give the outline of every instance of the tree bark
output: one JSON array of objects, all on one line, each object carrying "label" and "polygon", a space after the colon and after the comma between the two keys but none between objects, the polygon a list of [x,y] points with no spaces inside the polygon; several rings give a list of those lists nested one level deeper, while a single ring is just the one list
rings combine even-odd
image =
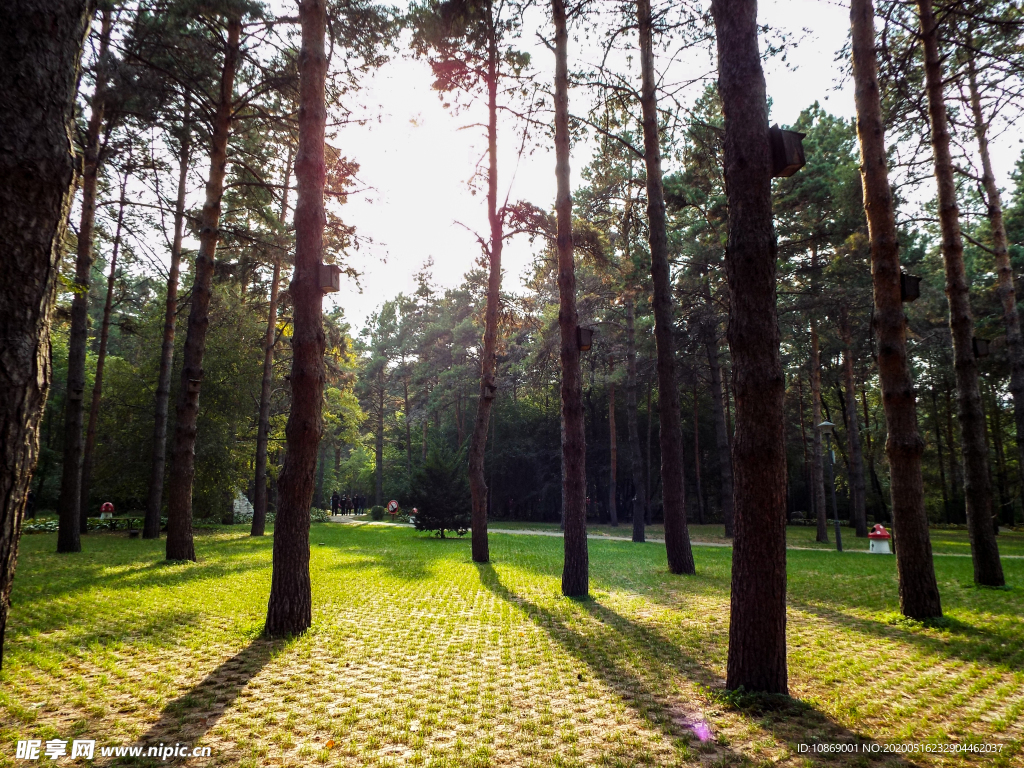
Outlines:
[{"label": "tree bark", "polygon": [[0,30],[0,70],[5,73],[0,90],[0,133],[4,150],[0,154],[0,242],[4,243],[4,278],[0,283],[0,389],[4,394],[0,401],[0,667],[25,503],[38,456],[40,422],[51,382],[50,325],[56,294],[63,240],[70,202],[75,163],[69,140],[80,56],[89,21],[88,3],[50,0],[13,0],[5,5]]},{"label": "tree bark", "polygon": [[933,408],[932,417],[934,428],[939,469],[945,521],[948,525],[953,522],[945,470],[945,462],[943,449],[938,405],[934,382],[933,383],[931,394]]},{"label": "tree bark", "polygon": [[950,472],[951,504],[956,518],[955,522],[966,522],[966,508],[962,490],[964,486],[962,457],[962,453],[958,450],[956,440],[956,432],[953,414],[954,410],[951,402],[950,387],[943,387],[945,406],[945,429],[950,455]]},{"label": "tree bark", "polygon": [[404,414],[404,422],[406,437],[406,463],[407,477],[411,478],[412,474],[412,458],[410,407],[409,397],[408,376],[403,376]]},{"label": "tree bark", "polygon": [[297,183],[295,268],[290,290],[294,306],[291,381],[292,402],[286,429],[286,455],[279,483],[278,505],[275,523],[272,582],[265,632],[272,637],[295,635],[309,628],[311,621],[311,585],[309,569],[310,507],[317,456],[322,432],[322,408],[325,379],[324,361],[325,341],[322,318],[322,292],[319,278],[326,218],[324,199],[326,171],[324,151],[326,119],[325,85],[328,59],[325,52],[326,8],[325,0],[301,0],[298,7],[303,40],[299,56],[299,139],[295,167]]},{"label": "tree bark", "polygon": [[[274,352],[277,340],[276,328],[282,255],[288,249],[281,242],[274,259],[267,327],[263,344],[264,353],[255,462],[254,505],[250,536],[264,536],[268,503],[267,474],[267,455],[270,411],[273,377]],[[293,158],[293,151],[289,147],[289,154],[286,162],[279,224],[286,227]]]},{"label": "tree bark", "polygon": [[802,444],[803,476],[805,491],[811,503],[811,511],[812,515],[816,514],[814,498],[810,476],[808,458],[808,448],[804,416],[804,399],[802,383],[802,379],[798,370],[797,375],[797,382],[799,406],[799,416]]},{"label": "tree bark", "polygon": [[183,112],[181,141],[179,155],[179,171],[174,221],[174,233],[172,243],[165,305],[164,328],[155,403],[153,453],[143,533],[143,539],[159,539],[164,475],[166,460],[166,438],[178,301],[177,301],[184,223],[184,213],[188,171],[191,158],[191,125],[190,98],[186,92]]},{"label": "tree bark", "polygon": [[866,493],[860,433],[852,354],[852,335],[847,310],[845,306],[840,311],[840,328],[844,345],[844,375],[846,395],[846,409],[851,499],[851,524],[855,529],[857,538],[867,537],[866,507],[865,500]]},{"label": "tree bark", "polygon": [[983,170],[983,184],[985,191],[997,278],[996,292],[1002,304],[1004,326],[1006,330],[1007,348],[1010,364],[1010,391],[1012,396],[1018,460],[1018,480],[1024,490],[1024,347],[1016,301],[1013,270],[1008,251],[1008,240],[1003,214],[1000,192],[993,173],[989,149],[988,126],[982,111],[973,46],[973,38],[969,37],[968,69],[971,107]]},{"label": "tree bark", "polygon": [[[717,322],[711,319],[706,327],[705,347],[709,365],[711,385],[712,408],[721,483],[720,500],[723,517],[725,538],[732,538],[734,534],[734,492],[731,453],[723,399],[724,395],[721,368],[719,360],[719,346],[717,330]],[[710,292],[705,282],[704,291],[706,304],[710,310]]]},{"label": "tree bark", "polygon": [[696,381],[693,386],[693,407],[694,429],[695,482],[698,522],[699,524],[703,525],[705,521],[704,516],[704,505],[701,481],[700,449],[699,438],[699,423],[698,394]]},{"label": "tree bark", "polygon": [[378,403],[375,442],[375,506],[383,506],[383,458],[384,424],[385,388],[386,384],[382,370],[379,376]]},{"label": "tree bark", "polygon": [[996,479],[1000,502],[1000,512],[993,515],[994,530],[998,535],[998,527],[1000,519],[1006,516],[1006,509],[1010,510],[1009,520],[1012,525],[1012,508],[1008,499],[1006,487],[1006,473],[999,402],[994,388],[990,386],[989,390],[991,405],[991,422],[992,442],[995,453],[997,468]]},{"label": "tree bark", "polygon": [[887,432],[886,451],[890,467],[893,519],[899,535],[899,546],[896,554],[901,611],[912,619],[941,616],[941,606],[934,571],[924,503],[921,464],[923,441],[918,430],[915,397],[906,351],[906,319],[902,310],[899,257],[894,202],[888,180],[885,141],[877,74],[873,3],[869,0],[851,0],[852,56],[864,202],[871,248],[875,332],[878,342],[878,367]]},{"label": "tree bark", "polygon": [[[635,491],[632,506],[632,541],[638,543],[645,542],[645,524],[646,492],[642,457],[638,427],[636,345],[635,336],[635,298],[632,291],[627,291],[624,300],[626,311],[627,377],[626,393],[627,405],[627,426],[630,449],[632,478]],[[628,239],[628,228],[624,228],[623,237]]]},{"label": "tree bark", "polygon": [[863,410],[865,421],[865,434],[867,450],[868,464],[868,469],[871,476],[872,484],[875,490],[882,511],[880,515],[875,515],[878,520],[890,521],[890,517],[888,507],[885,502],[885,497],[875,469],[874,454],[871,436],[871,425],[870,414],[866,398],[866,389],[862,389],[861,394]]},{"label": "tree bark", "polygon": [[614,382],[610,382],[609,395],[609,429],[610,451],[609,494],[609,522],[612,527],[618,527],[617,496],[617,441],[615,415],[615,387]]},{"label": "tree bark", "polygon": [[568,99],[567,30],[564,0],[551,0],[556,62],[554,79],[556,178],[557,257],[558,269],[561,381],[562,505],[564,556],[561,593],[570,597],[586,597],[589,591],[589,569],[586,527],[585,431],[582,396],[582,380],[578,339],[578,320],[575,295],[576,283],[573,255],[572,210],[570,179],[570,145]]},{"label": "tree bark", "polygon": [[659,401],[662,495],[666,547],[669,571],[675,574],[694,574],[695,568],[687,525],[685,491],[683,476],[683,443],[679,396],[675,370],[671,285],[657,105],[656,82],[653,59],[653,24],[650,0],[637,0],[642,83],[641,101],[648,202],[649,239],[653,290],[652,303],[654,312]]},{"label": "tree bark", "polygon": [[254,511],[250,536],[264,536],[268,504],[267,473],[267,451],[269,431],[270,401],[272,387],[274,350],[276,343],[276,318],[279,295],[280,265],[280,256],[274,260],[267,328],[263,344],[264,356],[255,462]]},{"label": "tree bark", "polygon": [[105,108],[105,68],[112,26],[112,11],[108,5],[102,9],[95,91],[91,101],[91,112],[87,125],[83,149],[84,159],[82,178],[82,207],[77,244],[74,297],[72,301],[69,343],[67,390],[64,418],[63,466],[58,506],[58,530],[57,553],[80,552],[81,512],[80,508],[82,471],[84,399],[88,329],[88,303],[93,255],[93,244],[97,186],[101,159],[101,137]]},{"label": "tree bark", "polygon": [[214,117],[210,156],[210,172],[206,187],[206,197],[202,212],[199,237],[200,245],[196,261],[186,339],[184,345],[181,381],[176,407],[176,422],[171,454],[171,466],[168,481],[168,532],[165,557],[170,560],[195,560],[192,524],[192,490],[195,472],[195,448],[200,391],[203,374],[202,366],[208,328],[215,257],[220,234],[219,228],[224,182],[228,160],[227,147],[232,117],[233,87],[239,51],[241,21],[239,17],[230,17],[227,26],[228,35],[218,103]]},{"label": "tree bark", "polygon": [[502,218],[497,206],[497,122],[498,32],[495,26],[492,4],[488,1],[488,51],[487,74],[488,109],[488,189],[487,200],[490,229],[488,288],[481,365],[480,393],[469,453],[469,477],[472,500],[471,529],[473,562],[486,563],[489,559],[487,528],[487,506],[488,490],[485,474],[485,459],[490,413],[497,392],[496,366],[497,323],[500,298],[501,260],[503,241]]},{"label": "tree bark", "polygon": [[963,247],[947,116],[943,88],[943,75],[938,42],[938,27],[930,0],[918,0],[932,146],[938,194],[939,217],[953,347],[959,419],[962,435],[968,522],[975,581],[978,585],[1001,586],[1005,583],[992,523],[992,498],[987,447],[984,434],[985,422],[980,393],[977,362],[973,349],[974,322],[969,300],[969,290],[963,256]]},{"label": "tree bark", "polygon": [[788,693],[786,650],[786,552],[785,548],[786,464],[784,440],[784,379],[780,358],[776,303],[776,244],[772,221],[770,157],[765,83],[758,50],[756,0],[713,0],[712,9],[717,35],[719,86],[725,122],[724,166],[729,215],[726,263],[731,303],[728,337],[732,354],[736,409],[736,428],[733,445],[735,480],[735,536],[731,582],[731,612],[726,688]]},{"label": "tree bark", "polygon": [[645,483],[646,491],[645,520],[647,525],[652,524],[652,455],[651,444],[653,427],[652,412],[652,387],[650,381],[648,381],[646,392],[647,420],[645,437],[646,441],[645,447],[646,451]]},{"label": "tree bark", "polygon": [[87,517],[93,466],[94,451],[99,411],[102,395],[103,378],[109,331],[116,269],[121,242],[124,211],[126,206],[126,186],[129,175],[125,174],[120,191],[119,207],[107,286],[93,389],[87,426],[82,466],[82,482],[80,496],[80,531],[83,535],[87,530]]},{"label": "tree bark", "polygon": [[817,528],[816,533],[816,541],[828,544],[827,510],[825,496],[824,481],[822,435],[818,426],[823,421],[821,401],[820,354],[816,319],[812,317],[810,323],[811,354],[810,369],[812,412],[812,478]]}]

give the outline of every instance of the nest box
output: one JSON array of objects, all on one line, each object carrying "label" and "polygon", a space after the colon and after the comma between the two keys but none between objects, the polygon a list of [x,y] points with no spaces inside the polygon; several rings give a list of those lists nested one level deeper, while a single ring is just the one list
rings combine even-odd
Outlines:
[{"label": "nest box", "polygon": [[770,127],[769,132],[769,142],[771,151],[772,167],[772,177],[790,177],[806,164],[802,140],[806,135],[803,133],[781,129],[777,124]]},{"label": "nest box", "polygon": [[589,351],[592,346],[594,331],[593,329],[577,326],[577,336],[578,346],[581,351]]},{"label": "nest box", "polygon": [[921,277],[901,272],[900,276],[901,302],[914,302],[920,295],[920,285],[922,281]]},{"label": "nest box", "polygon": [[340,278],[341,270],[337,265],[331,264],[319,264],[319,282],[323,293],[337,292],[340,291]]}]

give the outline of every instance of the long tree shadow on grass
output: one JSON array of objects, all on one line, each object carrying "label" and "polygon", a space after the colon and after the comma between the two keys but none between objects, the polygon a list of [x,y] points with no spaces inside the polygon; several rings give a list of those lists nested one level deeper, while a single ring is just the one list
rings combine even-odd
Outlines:
[{"label": "long tree shadow on grass", "polygon": [[[163,559],[163,543],[127,539],[120,533],[91,534],[86,544],[100,540],[104,548],[87,549],[70,561],[67,556],[22,546],[22,576],[15,584],[14,599],[24,602],[70,595],[95,588],[99,585],[134,591],[146,587],[166,587],[198,581],[217,580],[231,574],[269,567],[269,563],[252,558],[233,557],[221,548],[234,545],[255,549],[261,547],[271,550],[272,540],[254,541],[247,536],[234,540],[216,542],[215,556],[211,557],[211,552],[200,550],[198,563],[173,562]],[[124,549],[111,549],[120,539],[124,540]],[[43,536],[32,536],[33,544]],[[47,545],[54,538],[47,535]]]},{"label": "long tree shadow on grass", "polygon": [[109,762],[96,764],[108,766],[149,766],[181,764],[189,760],[185,757],[149,757],[145,754],[149,748],[180,745],[199,746],[202,739],[217,723],[254,677],[277,655],[291,643],[286,640],[271,640],[257,638],[241,651],[219,665],[188,691],[167,704],[162,711],[159,720],[134,744],[143,748],[143,757],[113,757]]},{"label": "long tree shadow on grass", "polygon": [[798,599],[790,595],[788,601],[790,607],[804,611],[837,626],[868,636],[910,644],[935,657],[964,662],[982,662],[999,668],[1006,673],[1012,673],[1024,667],[1024,648],[1021,644],[1020,627],[1008,624],[997,630],[971,624],[951,616],[928,622],[900,619],[896,613],[877,618],[867,618],[810,601]]},{"label": "long tree shadow on grass", "polygon": [[[798,744],[810,742],[876,744],[872,738],[849,730],[802,701],[780,696],[731,696],[724,691],[724,680],[698,658],[688,655],[666,637],[593,600],[571,601],[592,619],[592,632],[580,632],[557,613],[531,602],[507,587],[490,564],[477,564],[482,585],[503,600],[519,607],[539,626],[640,716],[652,722],[671,743],[688,742],[687,752],[698,751],[704,760],[713,759],[715,764],[746,763],[760,755],[742,755],[714,738],[714,725],[705,719],[716,708],[737,709],[795,752]],[[909,766],[913,764],[901,757],[880,753],[847,755],[861,765],[874,760],[885,761],[888,765]],[[681,673],[706,694],[688,701],[672,682]]]}]

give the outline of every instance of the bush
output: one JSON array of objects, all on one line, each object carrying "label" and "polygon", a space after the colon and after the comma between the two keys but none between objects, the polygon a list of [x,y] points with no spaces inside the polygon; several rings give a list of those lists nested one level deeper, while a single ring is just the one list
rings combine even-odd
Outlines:
[{"label": "bush", "polygon": [[369,511],[371,518],[376,521],[380,521],[383,520],[386,513],[385,507],[378,505],[372,507]]},{"label": "bush", "polygon": [[330,512],[325,509],[320,509],[313,507],[310,511],[311,522],[328,522],[329,520]]},{"label": "bush", "polygon": [[433,532],[443,539],[446,531],[454,531],[461,536],[467,532],[470,524],[471,497],[464,457],[447,449],[434,448],[428,455],[426,460],[414,474],[414,492],[417,498],[418,511],[414,518],[416,530]]}]

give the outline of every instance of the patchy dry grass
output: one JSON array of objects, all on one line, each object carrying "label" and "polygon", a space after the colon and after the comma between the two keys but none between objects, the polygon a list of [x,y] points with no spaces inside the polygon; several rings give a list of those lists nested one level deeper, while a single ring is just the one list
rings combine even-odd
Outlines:
[{"label": "patchy dry grass", "polygon": [[[789,663],[792,699],[726,696],[722,690],[728,627],[729,550],[697,548],[698,577],[674,577],[665,570],[663,546],[596,541],[591,544],[592,600],[574,601],[559,597],[561,541],[550,537],[492,536],[493,565],[473,565],[466,540],[435,540],[406,528],[320,525],[311,530],[315,626],[291,643],[259,639],[269,587],[271,542],[228,530],[201,536],[198,564],[162,564],[162,543],[126,539],[121,534],[89,535],[81,555],[57,556],[52,534],[24,538],[0,691],[0,765],[29,765],[13,758],[18,738],[96,738],[101,745],[188,742],[212,747],[213,756],[189,764],[236,766],[590,766],[683,765],[728,766],[1021,765],[1024,722],[1024,560],[1004,561],[1011,589],[974,589],[968,558],[936,559],[947,618],[932,627],[899,619],[893,558],[790,551]],[[1004,743],[998,756],[817,756],[799,751],[800,743],[939,743],[946,741]],[[97,765],[148,764],[142,760],[97,757]]]}]

